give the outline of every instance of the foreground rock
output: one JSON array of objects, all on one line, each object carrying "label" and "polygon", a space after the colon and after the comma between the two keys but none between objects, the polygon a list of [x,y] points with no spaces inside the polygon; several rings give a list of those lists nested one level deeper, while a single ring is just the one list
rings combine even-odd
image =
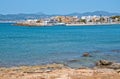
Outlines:
[{"label": "foreground rock", "polygon": [[28,66],[30,67],[25,66],[21,67],[9,68],[0,68],[0,79],[120,79],[120,73],[119,73],[112,69],[74,69],[63,66],[65,65],[57,64],[51,64],[53,65],[35,66]]},{"label": "foreground rock", "polygon": [[113,62],[105,60],[101,60],[97,62],[96,65],[99,66],[107,66],[112,64]]},{"label": "foreground rock", "polygon": [[120,69],[120,63],[117,63],[105,60],[101,60],[97,62],[96,65],[97,67],[101,68],[105,68],[116,69]]}]

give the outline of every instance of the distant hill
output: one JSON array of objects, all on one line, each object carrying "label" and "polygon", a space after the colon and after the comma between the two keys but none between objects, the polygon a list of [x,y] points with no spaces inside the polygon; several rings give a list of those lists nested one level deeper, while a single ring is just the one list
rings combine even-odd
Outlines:
[{"label": "distant hill", "polygon": [[[37,19],[49,17],[53,16],[57,16],[55,15],[50,15],[39,12],[38,13],[32,14],[26,14],[22,13],[18,14],[8,14],[6,15],[0,14],[0,20],[4,20],[2,21],[7,20],[20,20],[33,19]],[[96,15],[100,16],[98,15],[107,16],[120,15],[120,13],[111,13],[104,11],[94,11],[96,12],[92,12],[78,13],[72,13],[65,16],[79,16],[79,17],[83,16],[87,16],[92,15],[90,16],[94,15]],[[59,15],[60,15],[60,14],[59,13]]]},{"label": "distant hill", "polygon": [[105,16],[109,16],[120,15],[120,13],[112,13],[104,11],[93,11],[95,12],[91,12],[79,13],[73,13],[68,15],[71,16],[76,16],[74,15],[79,16],[87,16],[91,15],[91,16],[95,15],[100,16],[100,15]]},{"label": "distant hill", "polygon": [[47,17],[47,15],[43,14],[26,14],[20,13],[22,14],[10,14],[4,15],[0,15],[0,20],[20,20],[33,19],[37,19]]}]

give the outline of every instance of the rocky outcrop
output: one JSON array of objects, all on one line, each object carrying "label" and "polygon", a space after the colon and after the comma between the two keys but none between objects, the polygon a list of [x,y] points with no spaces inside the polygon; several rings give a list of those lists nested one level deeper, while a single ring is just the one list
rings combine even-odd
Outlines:
[{"label": "rocky outcrop", "polygon": [[101,60],[97,62],[96,65],[99,66],[107,66],[112,64],[113,62],[105,60]]},{"label": "rocky outcrop", "polygon": [[97,67],[101,68],[105,68],[116,69],[120,69],[120,63],[117,63],[105,60],[101,60],[97,62],[96,65]]},{"label": "rocky outcrop", "polygon": [[[99,68],[95,69],[88,69],[90,68],[84,69],[71,69],[73,68],[66,67],[62,64],[50,64],[50,65],[34,66],[23,66],[19,67],[7,68],[0,68],[0,79],[120,79],[120,72],[119,68],[118,70],[110,69],[97,69]],[[118,63],[113,63],[112,61],[112,63],[106,60],[102,60],[100,61],[99,62],[98,66],[113,66],[116,67],[114,66],[118,67],[116,66],[120,67],[118,65],[114,65]]]},{"label": "rocky outcrop", "polygon": [[109,68],[116,69],[120,69],[120,63],[113,63],[113,64],[109,66]]},{"label": "rocky outcrop", "polygon": [[7,72],[6,69],[4,69],[1,71],[0,72],[0,79],[118,79],[120,78],[120,74],[115,71],[116,70],[110,69],[77,69],[63,68],[64,69],[59,69],[53,70],[49,72],[40,72],[34,71],[31,73],[24,73],[23,71],[19,72],[17,71],[19,70],[14,70],[14,71],[10,69],[7,69]]}]

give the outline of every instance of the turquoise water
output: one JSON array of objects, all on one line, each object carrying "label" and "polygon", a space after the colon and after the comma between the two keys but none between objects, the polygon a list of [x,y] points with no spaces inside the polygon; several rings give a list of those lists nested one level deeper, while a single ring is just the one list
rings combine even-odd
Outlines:
[{"label": "turquoise water", "polygon": [[[117,62],[120,62],[120,25],[116,25],[90,26],[78,27],[74,26],[68,27],[64,26],[48,27],[31,27],[15,26],[11,24],[7,23],[1,23],[0,26],[0,66],[10,67],[12,66],[31,65],[38,65],[52,63],[63,63],[72,67],[89,66],[89,67],[94,66],[94,63],[99,60],[101,59],[105,59]],[[85,52],[89,52],[92,56],[93,57],[82,57],[82,54]],[[70,62],[73,60],[78,60],[74,62]]]}]

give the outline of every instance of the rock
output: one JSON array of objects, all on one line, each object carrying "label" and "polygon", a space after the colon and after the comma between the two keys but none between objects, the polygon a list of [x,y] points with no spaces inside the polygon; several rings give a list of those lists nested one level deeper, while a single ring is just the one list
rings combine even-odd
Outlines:
[{"label": "rock", "polygon": [[99,66],[99,65],[102,66],[100,65],[106,66],[107,65],[111,65],[113,63],[110,61],[105,60],[101,60],[99,61],[98,61],[96,65]]},{"label": "rock", "polygon": [[113,52],[120,53],[120,50],[110,50]]},{"label": "rock", "polygon": [[67,61],[71,63],[78,62],[81,60],[74,59],[72,60]]},{"label": "rock", "polygon": [[96,65],[97,67],[104,68],[116,69],[120,69],[120,63],[117,63],[105,60],[101,60],[97,62]]},{"label": "rock", "polygon": [[47,73],[52,72],[52,70],[48,69],[44,71]]},{"label": "rock", "polygon": [[117,69],[116,72],[119,73],[120,73],[120,69]]},{"label": "rock", "polygon": [[109,66],[109,68],[116,69],[120,69],[120,63],[113,63],[113,64]]},{"label": "rock", "polygon": [[83,55],[83,57],[91,57],[91,55],[87,52],[86,51]]}]

